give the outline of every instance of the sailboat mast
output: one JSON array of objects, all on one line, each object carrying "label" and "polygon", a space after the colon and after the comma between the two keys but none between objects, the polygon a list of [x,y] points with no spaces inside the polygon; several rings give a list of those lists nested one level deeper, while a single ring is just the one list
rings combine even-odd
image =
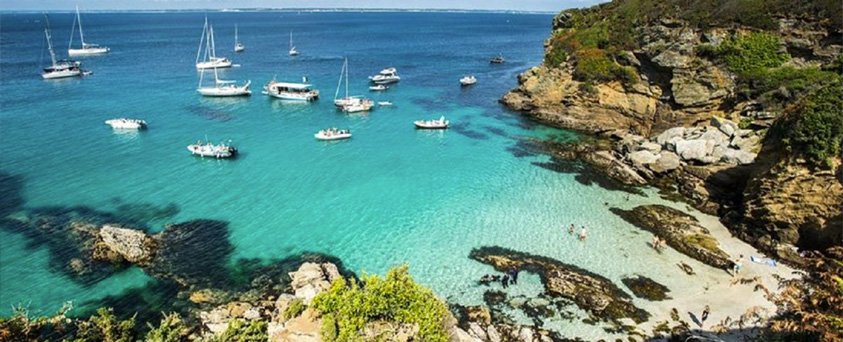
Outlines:
[{"label": "sailboat mast", "polygon": [[196,63],[198,63],[201,55],[202,50],[202,46],[205,41],[205,39],[207,32],[207,28],[208,24],[207,17],[205,17],[205,23],[204,23],[202,35],[200,39],[199,47],[197,51]]},{"label": "sailboat mast", "polygon": [[342,84],[343,78],[345,71],[347,59],[345,63],[344,61],[343,67],[341,70],[340,77],[339,75],[338,81],[338,85],[336,89],[335,94],[334,100],[336,100],[340,90]]},{"label": "sailboat mast", "polygon": [[293,47],[292,33],[292,29],[290,32],[290,49],[294,48]]},{"label": "sailboat mast", "polygon": [[214,39],[213,28],[211,24],[209,27],[209,38],[211,51],[210,53],[211,59],[215,59],[215,44]]},{"label": "sailboat mast", "polygon": [[48,47],[50,54],[51,58],[52,66],[55,67],[57,63],[55,52],[54,52],[50,26],[49,17],[48,17],[45,12],[45,22],[46,20],[45,35],[48,43]]},{"label": "sailboat mast", "polygon": [[345,63],[346,77],[345,81],[346,81],[345,93],[345,96],[347,100],[349,96],[348,93],[348,88],[349,76],[349,72],[348,61],[346,57]]},{"label": "sailboat mast", "polygon": [[77,4],[76,9],[77,21],[79,26],[80,36],[80,40],[82,44],[82,48],[84,49],[85,45],[84,40],[84,36],[82,27],[81,18],[78,5]]},{"label": "sailboat mast", "polygon": [[235,44],[236,46],[239,42],[238,31],[238,27],[236,23],[235,26]]}]

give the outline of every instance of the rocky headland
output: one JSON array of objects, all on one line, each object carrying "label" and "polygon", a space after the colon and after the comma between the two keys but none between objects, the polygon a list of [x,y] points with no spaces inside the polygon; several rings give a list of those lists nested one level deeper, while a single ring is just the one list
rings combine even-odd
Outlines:
[{"label": "rocky headland", "polygon": [[554,18],[550,38],[546,40],[544,63],[518,76],[519,86],[500,98],[503,104],[549,125],[578,131],[596,139],[558,145],[552,153],[555,158],[581,160],[608,176],[630,185],[655,185],[677,193],[701,211],[720,216],[735,234],[781,259],[802,263],[796,249],[822,250],[843,244],[843,175],[841,168],[841,64],[843,53],[843,28],[837,7],[822,3],[760,1],[755,6],[743,6],[734,1],[706,4],[642,1],[615,1],[585,9],[564,10]]}]

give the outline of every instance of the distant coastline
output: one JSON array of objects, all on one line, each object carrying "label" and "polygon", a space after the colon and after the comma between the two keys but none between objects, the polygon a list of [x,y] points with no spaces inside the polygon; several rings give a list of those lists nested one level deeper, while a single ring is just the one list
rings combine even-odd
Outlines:
[{"label": "distant coastline", "polygon": [[[467,13],[490,14],[529,14],[556,15],[556,11],[499,10],[448,9],[422,8],[418,9],[406,8],[408,9],[396,8],[225,8],[221,9],[137,9],[115,10],[104,10],[88,9],[85,13],[180,13],[203,12],[303,12],[310,13],[333,12],[398,13],[404,12],[411,13]],[[74,13],[74,10],[51,10],[47,11],[35,10],[12,10],[0,9],[0,13]]]}]

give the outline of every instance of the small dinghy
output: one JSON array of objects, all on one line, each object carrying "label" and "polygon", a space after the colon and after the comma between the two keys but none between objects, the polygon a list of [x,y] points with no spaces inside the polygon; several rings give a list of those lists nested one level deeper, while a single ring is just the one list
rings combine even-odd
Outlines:
[{"label": "small dinghy", "polygon": [[375,86],[371,86],[368,88],[372,91],[382,91],[388,89],[388,87],[382,84],[379,84]]},{"label": "small dinghy", "polygon": [[448,128],[449,121],[445,120],[444,115],[438,120],[419,120],[414,122],[415,128],[424,129],[444,129]]},{"label": "small dinghy", "polygon": [[335,128],[331,129],[321,130],[313,136],[319,140],[326,140],[324,141],[333,140],[338,140],[347,139],[352,137],[350,130],[339,130]]},{"label": "small dinghy", "polygon": [[237,149],[231,146],[229,140],[229,144],[220,143],[217,146],[207,141],[204,145],[201,141],[197,141],[197,143],[192,145],[188,145],[187,148],[193,155],[198,155],[204,157],[212,157],[220,159],[223,158],[231,158],[237,155]]},{"label": "small dinghy", "polygon": [[139,130],[144,129],[148,126],[144,120],[123,118],[118,118],[105,121],[106,124],[110,125],[113,129],[130,130]]},{"label": "small dinghy", "polygon": [[379,101],[378,104],[380,106],[392,106],[393,104],[392,102],[388,101]]},{"label": "small dinghy", "polygon": [[477,82],[476,78],[472,75],[468,76],[466,76],[460,79],[460,84],[463,86],[467,86],[475,84]]}]

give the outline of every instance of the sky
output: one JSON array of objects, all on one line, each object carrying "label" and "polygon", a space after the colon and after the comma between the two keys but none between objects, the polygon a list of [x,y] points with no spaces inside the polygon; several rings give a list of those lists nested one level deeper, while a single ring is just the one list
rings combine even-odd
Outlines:
[{"label": "sky", "polygon": [[398,0],[242,0],[0,0],[0,10],[28,10],[39,11],[72,10],[77,5],[86,10],[133,10],[200,9],[245,8],[414,8],[437,9],[507,10],[556,12],[563,9],[575,7],[587,7],[607,0]]}]

